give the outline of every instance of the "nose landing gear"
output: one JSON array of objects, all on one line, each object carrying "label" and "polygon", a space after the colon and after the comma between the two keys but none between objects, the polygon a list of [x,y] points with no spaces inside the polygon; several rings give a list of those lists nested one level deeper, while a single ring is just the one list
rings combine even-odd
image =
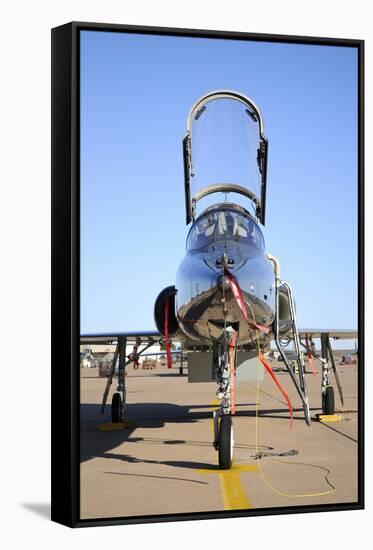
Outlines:
[{"label": "nose landing gear", "polygon": [[219,468],[225,470],[230,469],[233,461],[233,452],[234,444],[232,416],[235,412],[234,407],[234,389],[236,362],[236,345],[237,335],[235,331],[227,329],[225,333],[225,344],[214,343],[214,361],[216,376],[219,387],[217,394],[220,400],[220,405],[218,410],[214,411],[214,446],[218,453]]}]

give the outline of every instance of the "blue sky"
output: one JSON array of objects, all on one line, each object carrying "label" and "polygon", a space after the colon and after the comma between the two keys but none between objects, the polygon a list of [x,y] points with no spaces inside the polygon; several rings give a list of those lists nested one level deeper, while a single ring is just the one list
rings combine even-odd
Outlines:
[{"label": "blue sky", "polygon": [[164,287],[173,284],[178,265],[184,255],[186,235],[182,151],[181,144],[190,107],[202,95],[211,90],[226,88],[239,91],[251,97],[262,111],[269,145],[266,224],[264,231],[267,251],[280,259],[282,276],[292,284],[297,304],[298,324],[303,327],[354,328],[357,323],[357,52],[354,48],[220,40],[83,31],[81,35],[81,331],[85,333],[154,329],[153,310],[155,298]]}]

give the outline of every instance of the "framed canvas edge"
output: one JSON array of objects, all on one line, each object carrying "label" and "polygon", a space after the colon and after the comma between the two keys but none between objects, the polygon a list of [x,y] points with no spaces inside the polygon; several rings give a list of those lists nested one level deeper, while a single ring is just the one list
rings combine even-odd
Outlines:
[{"label": "framed canvas edge", "polygon": [[77,112],[76,33],[73,25],[68,24],[52,30],[51,51],[52,69],[52,111],[51,115],[52,129],[51,141],[52,171],[52,190],[51,194],[52,290],[51,394],[52,398],[51,409],[52,413],[51,424],[51,520],[73,527],[79,519],[79,434],[78,426],[79,410],[79,247],[78,231],[79,209],[77,147],[78,143]]},{"label": "framed canvas edge", "polygon": [[[52,306],[51,319],[52,323],[51,390],[52,401],[51,496],[51,520],[72,527],[199,520],[226,518],[364,509],[364,397],[365,393],[364,366],[364,303],[365,299],[364,210],[364,40],[208,30],[127,25],[105,23],[71,22],[52,29],[52,133],[51,137],[52,169],[51,177],[52,181],[51,223],[52,237]],[[358,502],[283,507],[246,510],[129,517],[86,519],[80,519],[80,497],[79,382],[80,272],[79,212],[79,171],[80,161],[79,138],[79,33],[83,30],[183,36],[303,44],[355,47],[358,52],[358,302],[359,362],[361,366],[358,371],[359,432],[358,463]]]}]

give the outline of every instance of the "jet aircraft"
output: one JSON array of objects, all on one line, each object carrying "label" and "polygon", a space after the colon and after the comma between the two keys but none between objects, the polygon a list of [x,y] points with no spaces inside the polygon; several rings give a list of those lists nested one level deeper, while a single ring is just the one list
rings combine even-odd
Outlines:
[{"label": "jet aircraft", "polygon": [[[125,414],[125,365],[137,360],[140,354],[160,340],[165,344],[170,365],[170,340],[180,342],[184,349],[197,354],[211,349],[212,366],[220,405],[214,413],[214,446],[218,453],[220,469],[229,469],[232,465],[234,441],[233,437],[234,389],[239,349],[254,353],[287,398],[264,355],[273,340],[294,384],[302,404],[305,421],[310,427],[311,419],[306,384],[302,346],[309,357],[320,358],[322,365],[322,408],[324,413],[334,414],[334,391],[329,378],[330,370],[334,372],[341,400],[343,395],[329,339],[356,338],[356,331],[312,329],[298,330],[294,298],[290,285],[281,278],[279,259],[266,252],[262,228],[265,224],[268,146],[261,112],[254,102],[244,94],[228,90],[218,90],[204,95],[192,106],[187,121],[187,131],[182,142],[185,182],[186,223],[190,226],[186,241],[186,254],[177,271],[175,283],[161,291],[155,302],[154,315],[158,332],[85,335],[80,338],[82,343],[118,343],[112,365],[119,359],[118,390],[113,396],[112,421],[121,421]],[[293,345],[293,359],[298,365],[294,368],[284,347],[291,341]],[[103,402],[105,406],[115,367],[106,385]],[[126,342],[135,342],[134,351],[126,358]],[[314,338],[321,338],[321,356],[316,353]]]}]

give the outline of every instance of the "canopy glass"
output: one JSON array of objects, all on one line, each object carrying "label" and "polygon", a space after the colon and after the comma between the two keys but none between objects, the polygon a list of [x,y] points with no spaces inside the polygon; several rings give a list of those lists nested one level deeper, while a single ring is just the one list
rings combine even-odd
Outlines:
[{"label": "canopy glass", "polygon": [[238,242],[242,245],[246,245],[253,249],[264,250],[264,240],[258,225],[246,214],[228,206],[214,210],[209,209],[206,213],[201,215],[191,229],[187,241],[187,249],[191,251],[199,251],[207,248],[213,245],[229,241]]},{"label": "canopy glass", "polygon": [[[252,202],[257,218],[264,224],[266,164],[267,152],[267,142],[263,134],[263,122],[257,107],[247,98],[235,92],[221,91],[210,93],[203,97],[193,106],[188,119],[188,130],[184,140],[185,177],[187,217],[187,223],[195,218],[198,201],[212,193],[237,193]],[[230,196],[228,202],[236,202]],[[220,196],[215,202],[222,201]]]}]

